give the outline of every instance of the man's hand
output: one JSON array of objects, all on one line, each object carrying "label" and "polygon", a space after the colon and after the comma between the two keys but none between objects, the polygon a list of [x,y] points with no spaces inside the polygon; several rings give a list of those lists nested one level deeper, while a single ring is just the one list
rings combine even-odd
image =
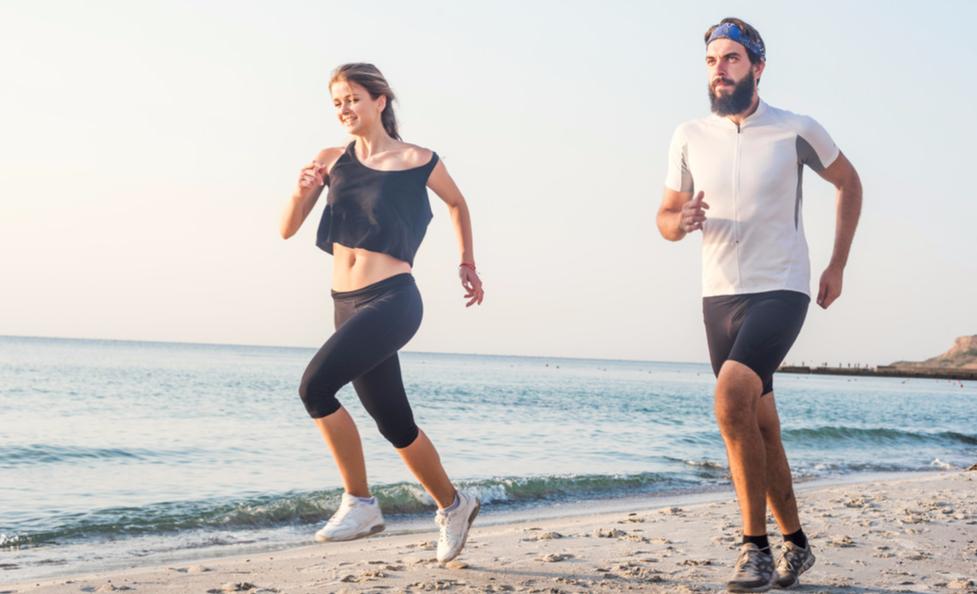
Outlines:
[{"label": "man's hand", "polygon": [[706,219],[706,215],[705,210],[709,209],[709,205],[703,201],[704,192],[700,191],[690,200],[683,205],[680,218],[680,228],[686,233],[701,229]]},{"label": "man's hand", "polygon": [[825,310],[842,294],[843,276],[843,270],[840,266],[829,265],[821,275],[817,300],[817,304]]}]

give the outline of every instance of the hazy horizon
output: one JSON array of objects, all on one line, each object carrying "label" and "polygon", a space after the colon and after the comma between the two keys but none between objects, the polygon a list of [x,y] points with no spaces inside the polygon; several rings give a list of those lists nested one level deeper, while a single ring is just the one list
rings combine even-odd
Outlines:
[{"label": "hazy horizon", "polygon": [[[133,343],[144,344],[201,346],[247,348],[294,349],[310,350],[318,348],[318,345],[257,344],[154,340],[148,340],[129,338],[113,338],[66,336],[8,335],[0,335],[0,339],[6,338],[36,340],[50,340]],[[580,360],[675,364],[710,365],[709,361],[625,358],[601,357],[588,357],[544,354],[515,354],[486,352],[482,353],[420,350],[405,348],[400,352],[418,355],[437,355],[483,357],[497,357]],[[897,362],[836,361],[796,360],[789,358],[784,361],[784,365],[799,365],[818,366],[824,363],[831,367],[843,367],[856,364],[875,366]],[[941,354],[945,350],[924,358],[928,358]]]}]

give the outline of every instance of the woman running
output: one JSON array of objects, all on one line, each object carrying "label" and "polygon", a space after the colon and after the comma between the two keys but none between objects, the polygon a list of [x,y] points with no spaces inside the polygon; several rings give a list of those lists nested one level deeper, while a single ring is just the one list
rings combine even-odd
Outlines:
[{"label": "woman running", "polygon": [[416,426],[404,388],[397,353],[418,330],[422,316],[422,300],[411,273],[414,258],[432,215],[427,192],[428,186],[446,203],[456,231],[461,251],[459,274],[468,306],[482,303],[484,292],[474,264],[471,224],[466,201],[434,151],[401,141],[393,108],[395,96],[381,72],[371,64],[356,63],[339,66],[330,77],[329,89],[338,120],[353,139],[347,146],[324,149],[301,172],[298,184],[286,205],[281,222],[281,235],[286,239],[294,235],[313,208],[324,186],[328,186],[327,201],[317,233],[317,246],[334,256],[332,296],[336,331],[317,352],[306,369],[299,390],[304,405],[326,441],[342,477],[344,492],[339,509],[315,535],[317,541],[345,541],[367,536],[385,529],[377,499],[370,495],[360,437],[354,421],[335,396],[339,389],[350,382],[384,437],[393,444],[401,458],[437,504],[436,522],[441,529],[436,558],[443,563],[456,557],[464,546],[471,524],[481,507],[478,498],[456,490],[447,476],[431,440]]}]

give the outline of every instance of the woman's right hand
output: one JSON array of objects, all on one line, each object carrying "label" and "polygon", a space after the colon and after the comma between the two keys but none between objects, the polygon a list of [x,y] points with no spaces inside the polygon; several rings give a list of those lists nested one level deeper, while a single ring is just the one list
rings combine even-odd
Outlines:
[{"label": "woman's right hand", "polygon": [[320,195],[325,182],[328,168],[322,157],[330,157],[329,149],[320,153],[318,158],[314,160],[301,170],[297,185],[286,205],[280,221],[280,232],[282,237],[287,239],[296,233],[314,206]]},{"label": "woman's right hand", "polygon": [[327,168],[326,164],[319,161],[313,161],[302,169],[300,175],[298,183],[300,189],[303,191],[313,188],[319,188],[325,184],[325,176]]}]

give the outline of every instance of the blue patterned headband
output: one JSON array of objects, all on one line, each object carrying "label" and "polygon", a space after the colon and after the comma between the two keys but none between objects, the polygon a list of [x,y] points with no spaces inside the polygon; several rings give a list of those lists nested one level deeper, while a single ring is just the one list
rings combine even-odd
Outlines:
[{"label": "blue patterned headband", "polygon": [[727,22],[717,26],[708,39],[706,45],[717,39],[725,38],[741,44],[752,53],[760,60],[765,60],[765,48],[761,40],[755,41],[746,36],[738,26],[734,23]]}]

